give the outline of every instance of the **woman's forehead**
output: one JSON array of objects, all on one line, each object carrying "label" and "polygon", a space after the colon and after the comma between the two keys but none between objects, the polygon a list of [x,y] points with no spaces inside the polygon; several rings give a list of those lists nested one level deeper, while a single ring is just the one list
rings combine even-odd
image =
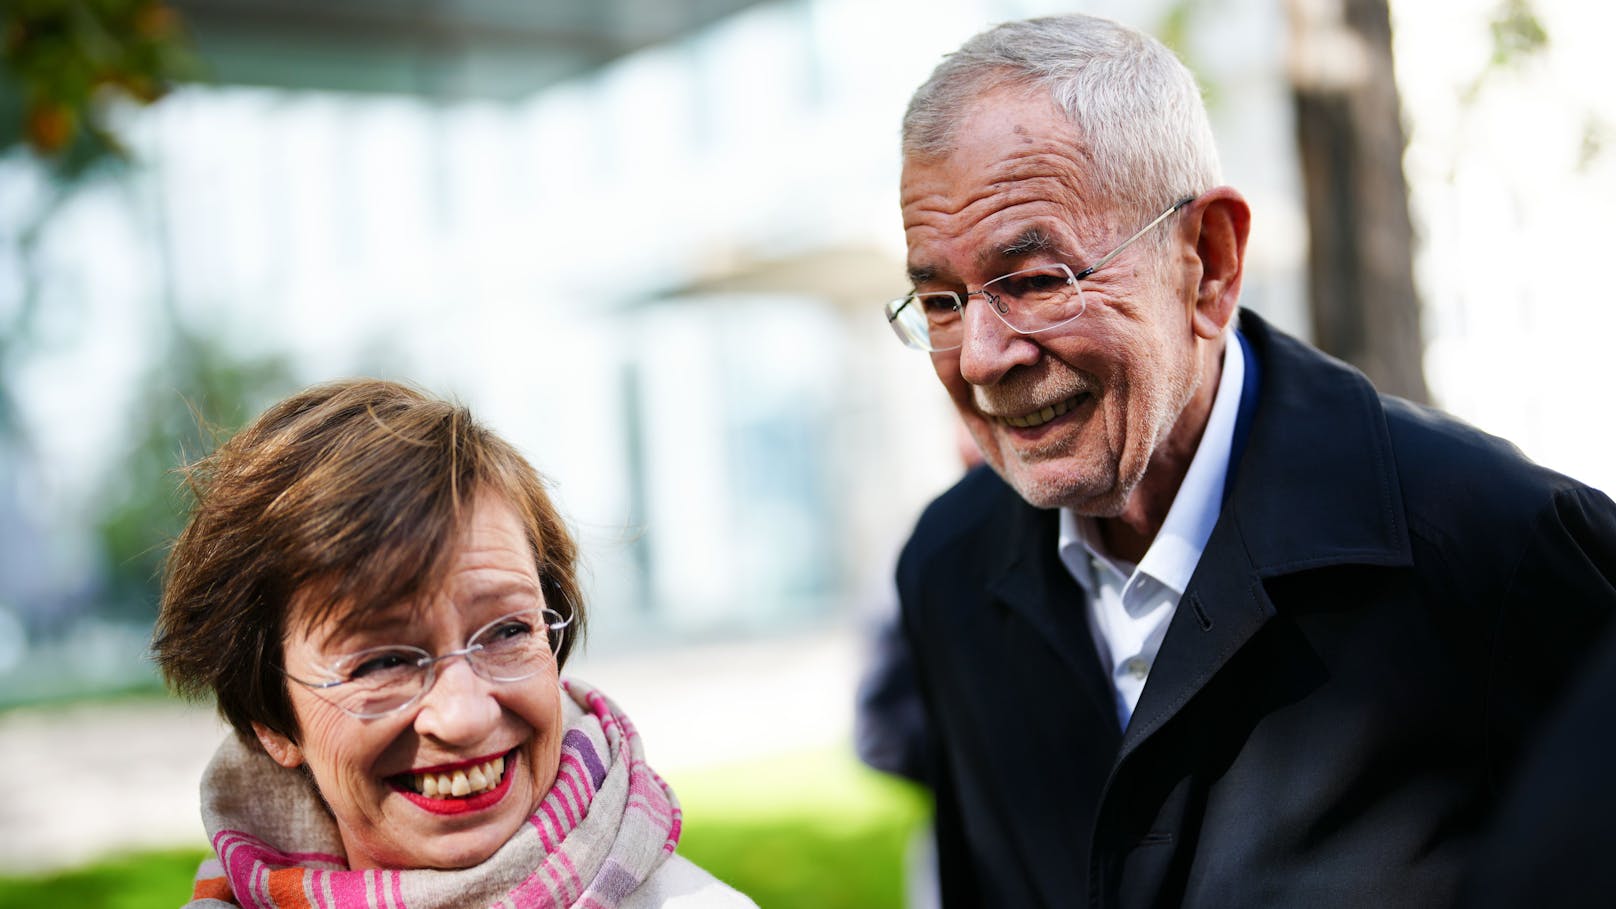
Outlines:
[{"label": "woman's forehead", "polygon": [[543,605],[543,595],[536,570],[528,573],[480,569],[471,571],[452,572],[436,593],[369,607],[356,601],[334,604],[322,619],[312,624],[304,623],[304,634],[308,640],[323,648],[337,647],[356,639],[402,639],[433,631],[466,632],[506,613]]},{"label": "woman's forehead", "polygon": [[523,513],[504,496],[488,490],[478,490],[452,523],[434,540],[404,539],[303,585],[289,602],[288,630],[316,640],[336,640],[354,635],[420,629],[440,603],[472,610],[489,601],[541,596],[538,555]]}]

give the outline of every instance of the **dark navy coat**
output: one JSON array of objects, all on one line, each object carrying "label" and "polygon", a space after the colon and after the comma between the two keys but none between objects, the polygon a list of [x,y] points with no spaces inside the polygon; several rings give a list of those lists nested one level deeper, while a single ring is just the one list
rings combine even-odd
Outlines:
[{"label": "dark navy coat", "polygon": [[1529,462],[1512,446],[1442,414],[1379,395],[1360,374],[1243,313],[1241,327],[1258,368],[1219,520],[1173,619],[1127,730],[1118,730],[1113,695],[1087,629],[1084,596],[1056,555],[1057,512],[1032,508],[990,470],[978,469],[928,507],[897,567],[903,619],[931,729],[929,776],[936,791],[940,874],[946,906],[1436,907],[1449,904],[1536,723],[1596,642],[1616,606],[1616,506],[1603,494]]}]

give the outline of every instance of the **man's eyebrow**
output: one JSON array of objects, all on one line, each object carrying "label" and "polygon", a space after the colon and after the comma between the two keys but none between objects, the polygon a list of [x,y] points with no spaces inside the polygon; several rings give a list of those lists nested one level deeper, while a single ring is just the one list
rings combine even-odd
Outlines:
[{"label": "man's eyebrow", "polygon": [[1025,229],[1006,245],[997,250],[983,250],[979,257],[984,260],[996,257],[1002,259],[1015,259],[1048,252],[1057,249],[1057,244],[1053,236],[1044,227],[1032,226]]},{"label": "man's eyebrow", "polygon": [[916,266],[907,268],[907,274],[910,281],[913,285],[918,285],[930,282],[936,278],[936,270],[930,267]]},{"label": "man's eyebrow", "polygon": [[[1007,244],[999,248],[986,247],[978,251],[975,257],[979,266],[985,266],[992,262],[1021,258],[1059,250],[1059,244],[1049,231],[1039,226],[1029,226],[1016,236]],[[907,271],[910,281],[917,286],[938,279],[937,269],[925,266],[910,266]]]}]

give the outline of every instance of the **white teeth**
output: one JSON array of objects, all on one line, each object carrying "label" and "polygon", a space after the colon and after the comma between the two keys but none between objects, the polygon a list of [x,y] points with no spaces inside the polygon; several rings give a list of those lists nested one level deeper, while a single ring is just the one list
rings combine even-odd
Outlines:
[{"label": "white teeth", "polygon": [[445,773],[418,773],[413,775],[414,788],[421,794],[431,798],[461,797],[495,788],[503,777],[505,764],[504,757],[500,756],[476,766]]}]

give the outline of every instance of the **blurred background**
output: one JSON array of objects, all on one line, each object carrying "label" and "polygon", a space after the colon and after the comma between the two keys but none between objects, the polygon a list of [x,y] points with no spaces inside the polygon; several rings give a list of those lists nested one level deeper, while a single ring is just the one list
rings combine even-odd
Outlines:
[{"label": "blurred background", "polygon": [[146,654],[162,556],[186,506],[173,470],[285,393],[317,380],[360,374],[406,379],[465,401],[548,475],[584,549],[592,640],[571,671],[610,692],[645,731],[650,759],[684,795],[690,856],[768,905],[901,905],[903,853],[926,811],[924,795],[860,770],[851,755],[851,705],[871,626],[888,608],[891,561],[920,508],[958,473],[950,412],[924,357],[902,348],[882,322],[880,303],[904,291],[897,126],[908,96],[946,51],[997,20],[1078,9],[1135,24],[1165,39],[1202,78],[1229,181],[1255,210],[1244,305],[1366,370],[1382,388],[1434,403],[1513,441],[1535,459],[1609,491],[1616,483],[1606,364],[1616,318],[1608,276],[1608,206],[1616,200],[1616,106],[1608,48],[1616,7],[1568,0],[1067,0],[4,0],[0,75],[0,753],[11,768],[55,767],[73,792],[41,785],[0,803],[0,903],[35,906],[44,893],[102,906],[100,883],[151,874],[156,906],[181,902],[205,838],[196,815],[196,779],[222,732],[208,708],[165,701]]}]

